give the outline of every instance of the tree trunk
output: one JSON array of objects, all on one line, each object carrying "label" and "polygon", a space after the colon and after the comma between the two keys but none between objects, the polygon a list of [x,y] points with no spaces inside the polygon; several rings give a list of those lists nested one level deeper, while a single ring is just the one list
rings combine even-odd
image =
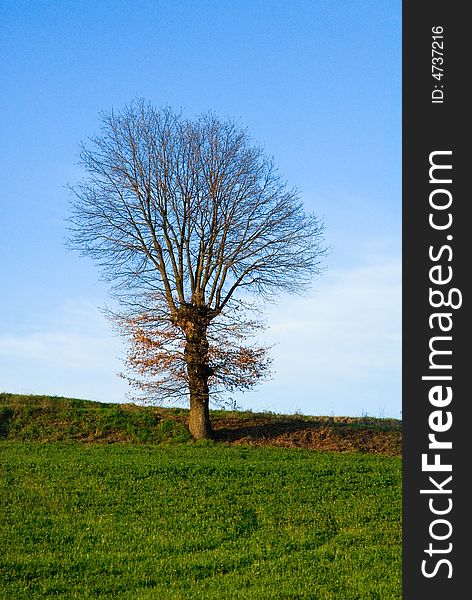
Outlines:
[{"label": "tree trunk", "polygon": [[209,391],[208,380],[212,372],[208,362],[208,348],[207,331],[208,319],[200,318],[194,314],[192,319],[186,324],[185,331],[187,341],[184,354],[186,362],[189,382],[190,402],[189,428],[194,440],[207,439],[212,438],[212,431],[209,412]]},{"label": "tree trunk", "polygon": [[208,385],[206,384],[207,391],[206,393],[206,397],[201,393],[195,393],[195,390],[192,390],[192,384],[190,387],[190,404],[189,427],[191,434],[195,440],[206,439],[211,439],[212,435],[212,431],[209,412],[209,400]]}]

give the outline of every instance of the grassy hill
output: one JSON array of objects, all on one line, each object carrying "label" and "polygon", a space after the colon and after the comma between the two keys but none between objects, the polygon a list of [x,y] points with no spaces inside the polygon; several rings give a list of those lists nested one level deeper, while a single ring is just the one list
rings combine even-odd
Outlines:
[{"label": "grassy hill", "polygon": [[[84,400],[45,396],[30,396],[2,393],[0,397],[0,438],[21,441],[65,441],[70,440],[100,443],[124,442],[143,443],[178,442],[190,441],[190,436],[187,427],[188,411],[184,409],[147,407],[130,404],[106,404]],[[402,431],[401,421],[393,419],[334,417],[318,417],[230,411],[211,411],[216,440],[231,444],[269,445],[289,447],[302,447],[317,450],[363,452],[397,456],[401,454]]]},{"label": "grassy hill", "polygon": [[[401,436],[401,423],[366,419],[336,419],[244,413],[213,412],[217,437],[222,443],[189,441],[186,410],[98,404],[81,400],[4,394],[0,396],[0,548],[0,597],[10,600],[50,598],[128,600],[272,600],[396,600],[401,598],[401,458],[391,455],[396,448],[391,442],[367,451],[378,436]],[[319,452],[312,442],[331,438],[330,445],[349,452]],[[283,448],[273,444],[308,447]]]}]

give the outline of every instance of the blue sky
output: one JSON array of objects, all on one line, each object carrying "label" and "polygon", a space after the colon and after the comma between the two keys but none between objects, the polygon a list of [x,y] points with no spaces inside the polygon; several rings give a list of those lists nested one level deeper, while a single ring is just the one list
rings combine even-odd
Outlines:
[{"label": "blue sky", "polygon": [[0,390],[73,396],[106,401],[125,401],[128,385],[117,377],[126,345],[113,335],[99,309],[111,301],[97,269],[90,261],[65,249],[69,194],[65,184],[76,182],[83,174],[77,163],[78,143],[98,131],[98,113],[141,96],[156,105],[171,105],[192,116],[211,109],[220,116],[236,117],[275,160],[288,182],[300,189],[306,207],[325,219],[327,242],[333,248],[325,263],[327,270],[304,297],[284,297],[268,310],[267,342],[274,343],[274,380],[236,399],[244,407],[282,412],[302,411],[307,414],[401,416],[401,1],[344,0],[340,1],[126,1],[3,1],[0,6],[1,149],[0,246]]}]

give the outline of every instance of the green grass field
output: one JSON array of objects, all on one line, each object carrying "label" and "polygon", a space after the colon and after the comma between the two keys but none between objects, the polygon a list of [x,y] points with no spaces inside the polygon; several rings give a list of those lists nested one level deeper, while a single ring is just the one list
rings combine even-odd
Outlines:
[{"label": "green grass field", "polygon": [[64,598],[153,599],[233,599],[388,600],[401,598],[401,458],[358,453],[315,452],[311,450],[189,442],[181,430],[157,423],[159,443],[87,443],[75,441],[32,441],[46,426],[33,425],[4,410],[0,452],[0,544],[2,549],[0,597],[7,599]]},{"label": "green grass field", "polygon": [[231,447],[220,445],[93,445],[2,442],[1,449],[2,559],[2,598],[97,598],[162,599],[282,598],[384,600],[401,597],[400,463],[397,458],[325,453],[284,449]]}]

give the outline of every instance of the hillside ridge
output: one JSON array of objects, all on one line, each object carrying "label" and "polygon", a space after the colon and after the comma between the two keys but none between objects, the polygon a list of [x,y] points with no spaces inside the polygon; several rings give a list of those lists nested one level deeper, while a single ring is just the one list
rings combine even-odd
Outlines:
[{"label": "hillside ridge", "polygon": [[[168,408],[130,404],[117,404],[54,396],[12,394],[0,392],[0,440],[53,442],[58,441],[78,441],[88,443],[183,443],[192,441],[187,427],[189,410],[181,408]],[[211,414],[215,441],[228,444],[306,448],[319,451],[358,452],[400,456],[402,441],[402,421],[395,419],[384,419],[365,416],[359,417],[288,415],[264,412],[212,410]]]}]

